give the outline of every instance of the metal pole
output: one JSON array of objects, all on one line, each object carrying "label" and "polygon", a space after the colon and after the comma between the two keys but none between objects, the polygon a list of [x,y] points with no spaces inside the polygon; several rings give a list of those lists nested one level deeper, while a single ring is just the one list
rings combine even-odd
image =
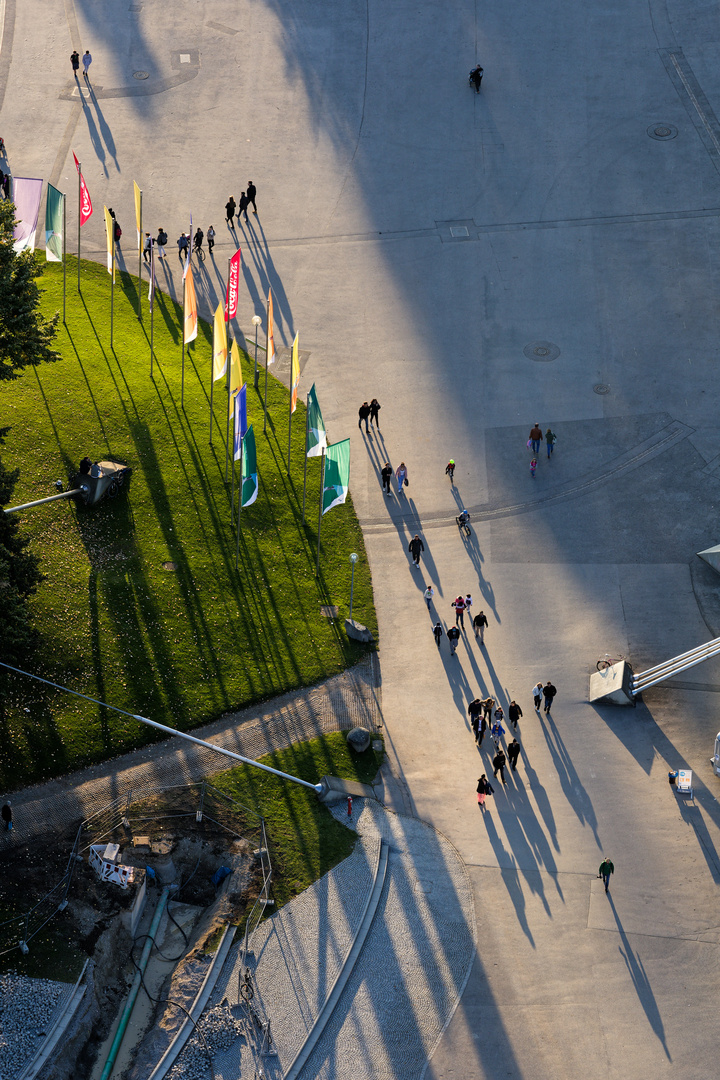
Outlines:
[{"label": "metal pole", "polygon": [[236,547],[236,556],[235,569],[238,570],[239,556],[240,517],[241,516],[242,500],[242,476],[243,454],[244,447],[242,439],[241,442],[240,468],[239,483],[239,496],[237,520]]},{"label": "metal pole", "polygon": [[67,196],[63,193],[63,324],[66,325],[66,200]]},{"label": "metal pole", "polygon": [[[234,455],[236,431],[235,418],[235,410],[233,407],[232,440],[231,471],[231,527],[234,522],[234,473],[235,469],[234,460],[235,460]],[[228,413],[229,411],[230,405],[228,405]]]},{"label": "metal pole", "polygon": [[139,235],[138,252],[138,318],[142,323],[141,284],[142,286],[142,256],[143,238],[142,215],[142,190],[140,193]]},{"label": "metal pole", "polygon": [[227,349],[226,358],[226,384],[228,405],[226,423],[226,453],[225,482],[227,482],[228,476],[229,448],[230,420],[230,412],[229,408],[230,400],[230,360],[229,313],[229,288],[231,269],[231,258],[228,261],[228,276],[226,290],[226,309],[225,313],[226,329],[226,345]]},{"label": "metal pole", "polygon": [[355,567],[358,557],[356,553],[352,553],[350,557],[351,563],[351,585],[350,596],[349,615],[349,619],[352,620],[353,597],[354,583],[354,573]]},{"label": "metal pole", "polygon": [[110,347],[113,351],[114,306],[114,294],[115,272],[115,219],[111,218],[112,222],[111,265],[111,300],[110,323]]},{"label": "metal pole", "polygon": [[184,379],[185,357],[185,343],[184,339],[185,327],[186,288],[186,277],[183,275],[183,314],[182,337],[182,354],[181,377],[181,407],[184,411]]},{"label": "metal pole", "polygon": [[292,398],[293,394],[292,381],[292,372],[291,375],[290,399],[289,406],[289,426],[288,449],[288,466],[287,475],[290,476],[290,458],[291,448],[292,426]]},{"label": "metal pole", "polygon": [[306,486],[307,474],[307,448],[309,425],[309,410],[308,406],[309,402],[309,392],[306,396],[306,420],[305,439],[304,462],[304,473],[303,496],[303,507],[302,524],[305,525]]},{"label": "metal pole", "polygon": [[254,373],[254,387],[257,392],[259,381],[259,374],[257,362],[258,348],[258,331],[259,323],[255,323],[255,350]]},{"label": "metal pole", "polygon": [[153,376],[154,354],[154,307],[155,303],[154,294],[155,289],[154,274],[154,245],[151,244],[150,250],[151,254],[150,266],[151,284],[151,293],[152,297],[150,305],[150,352],[151,364],[150,371],[151,379]]},{"label": "metal pole", "polygon": [[81,199],[81,164],[79,161],[77,166],[78,176],[78,253],[77,257],[78,261],[77,271],[78,273],[78,293],[81,293],[80,278],[81,237],[81,208],[82,204]]},{"label": "metal pole", "polygon": [[266,344],[265,367],[264,400],[264,420],[263,433],[266,434],[267,408],[267,396],[268,374],[268,359],[269,341],[268,334],[269,326],[268,322],[269,318],[269,298],[267,303],[266,326]]},{"label": "metal pole", "polygon": [[213,345],[211,351],[211,380],[210,403],[210,427],[209,442],[212,446],[213,420],[213,406],[214,384],[214,359],[212,351],[214,348],[214,332],[213,335]]},{"label": "metal pole", "polygon": [[321,525],[323,513],[323,492],[324,480],[325,458],[325,448],[323,448],[321,462],[321,481],[320,486],[319,509],[318,532],[316,570],[316,578],[319,573]]}]

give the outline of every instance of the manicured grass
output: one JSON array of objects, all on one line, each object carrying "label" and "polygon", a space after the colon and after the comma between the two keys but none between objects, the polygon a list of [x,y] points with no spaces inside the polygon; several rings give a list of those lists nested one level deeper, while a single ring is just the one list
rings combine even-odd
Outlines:
[{"label": "manicured grass", "polygon": [[[307,526],[302,526],[304,406],[294,414],[291,477],[287,476],[288,391],[271,376],[267,438],[262,435],[262,399],[252,388],[252,364],[244,357],[243,374],[248,384],[248,413],[256,432],[260,494],[255,504],[242,512],[239,569],[235,572],[235,531],[230,522],[230,482],[225,483],[226,393],[222,383],[215,383],[213,440],[210,446],[209,378],[212,329],[205,323],[185,358],[185,411],[180,408],[181,359],[179,307],[160,293],[155,314],[155,366],[151,380],[147,308],[141,325],[136,316],[136,278],[119,274],[115,292],[114,350],[109,349],[109,277],[103,266],[82,262],[82,297],[76,293],[73,260],[68,266],[67,328],[61,328],[56,343],[63,361],[25,372],[18,381],[0,385],[0,423],[12,427],[1,452],[7,466],[22,469],[13,500],[18,503],[53,494],[55,479],[66,480],[83,456],[120,458],[134,468],[129,493],[90,510],[71,500],[23,512],[22,525],[40,559],[45,580],[30,603],[43,642],[31,666],[37,674],[130,711],[187,730],[230,710],[336,673],[360,658],[364,647],[346,639],[342,622],[349,602],[350,552],[357,551],[353,614],[376,632],[370,575],[362,535],[350,501],[323,517],[320,577],[314,576],[320,460],[308,461]],[[151,730],[128,718],[16,677],[4,723],[0,783],[6,789],[113,756],[153,739]],[[62,309],[62,267],[49,263],[40,282],[46,315]],[[320,616],[320,605],[337,604],[341,620],[333,622]],[[331,440],[343,438],[346,432],[331,432]]]},{"label": "manicured grass", "polygon": [[[328,809],[320,803],[312,792],[247,765],[212,777],[213,785],[245,805],[252,807],[265,818],[273,869],[273,895],[278,905],[284,904],[350,854],[356,841],[353,833],[333,818]],[[331,733],[326,736],[279,751],[259,759],[266,764],[315,784],[326,774],[367,783],[373,781],[384,755],[371,749],[359,755],[349,750],[343,733]]]}]

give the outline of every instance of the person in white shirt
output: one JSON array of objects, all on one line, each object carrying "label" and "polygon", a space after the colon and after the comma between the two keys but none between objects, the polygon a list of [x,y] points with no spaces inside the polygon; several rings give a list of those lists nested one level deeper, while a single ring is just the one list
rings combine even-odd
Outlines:
[{"label": "person in white shirt", "polygon": [[424,593],[424,599],[429,610],[434,596],[434,590],[431,585],[428,585]]},{"label": "person in white shirt", "polygon": [[92,57],[88,49],[84,54],[82,58],[84,71],[84,77],[89,81],[89,68],[92,62]]}]

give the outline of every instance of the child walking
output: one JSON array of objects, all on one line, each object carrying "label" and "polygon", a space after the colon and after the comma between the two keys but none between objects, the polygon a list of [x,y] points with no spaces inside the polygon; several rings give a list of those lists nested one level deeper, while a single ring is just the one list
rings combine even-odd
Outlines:
[{"label": "child walking", "polygon": [[530,472],[532,477],[534,478],[536,473],[537,463],[537,459],[533,458],[530,463]]}]

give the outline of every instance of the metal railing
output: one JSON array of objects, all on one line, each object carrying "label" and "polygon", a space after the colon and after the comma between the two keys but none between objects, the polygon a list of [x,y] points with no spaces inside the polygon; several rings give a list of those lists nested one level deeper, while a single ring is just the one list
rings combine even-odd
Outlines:
[{"label": "metal railing", "polygon": [[720,654],[720,638],[716,638],[702,645],[661,663],[633,676],[631,682],[631,689],[634,696],[649,688],[691,668],[712,657]]}]

